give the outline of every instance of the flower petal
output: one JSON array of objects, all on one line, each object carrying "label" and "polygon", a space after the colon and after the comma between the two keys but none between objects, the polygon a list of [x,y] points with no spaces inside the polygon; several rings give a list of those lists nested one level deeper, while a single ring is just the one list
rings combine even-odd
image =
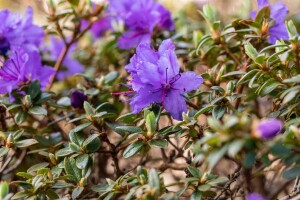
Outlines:
[{"label": "flower petal", "polygon": [[189,92],[193,90],[197,90],[202,83],[203,83],[203,79],[202,77],[198,75],[193,72],[185,72],[180,74],[181,76],[177,81],[173,83],[172,88],[173,88],[180,91],[181,94]]},{"label": "flower petal", "polygon": [[274,44],[277,42],[275,41],[280,39],[284,40],[288,40],[289,38],[289,37],[286,26],[283,22],[282,24],[276,24],[272,27],[269,30],[270,37],[269,37],[268,41],[270,44]]},{"label": "flower petal", "polygon": [[185,100],[183,96],[181,96],[179,91],[175,91],[173,90],[169,92],[168,92],[164,100],[164,107],[171,115],[174,119],[178,120],[182,120],[182,114],[183,112],[187,112],[187,108]]},{"label": "flower petal", "polygon": [[272,5],[271,6],[271,18],[275,20],[276,22],[276,24],[281,23],[283,23],[288,13],[288,9],[284,3],[282,2],[278,2]]},{"label": "flower petal", "polygon": [[137,93],[130,101],[130,105],[133,111],[133,113],[137,113],[141,111],[144,108],[148,106],[152,103],[161,103],[162,97],[162,90],[154,91],[153,92],[154,88],[149,86],[145,86],[145,87],[140,89]]},{"label": "flower petal", "polygon": [[174,77],[178,74],[179,74],[179,66],[176,54],[175,55],[175,51],[171,50],[168,50],[162,55],[161,56],[157,64],[158,64],[159,70],[162,78],[161,80],[161,84],[163,84],[167,83]]}]

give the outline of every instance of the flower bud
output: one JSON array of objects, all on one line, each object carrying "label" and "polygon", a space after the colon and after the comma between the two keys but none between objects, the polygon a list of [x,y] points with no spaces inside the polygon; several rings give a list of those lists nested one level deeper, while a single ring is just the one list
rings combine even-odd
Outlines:
[{"label": "flower bud", "polygon": [[76,109],[77,108],[82,109],[83,107],[84,100],[85,101],[87,101],[87,96],[82,92],[78,90],[76,90],[72,92],[71,95],[71,103],[72,107]]},{"label": "flower bud", "polygon": [[266,200],[264,197],[257,193],[251,193],[247,195],[246,200]]},{"label": "flower bud", "polygon": [[254,135],[259,138],[270,139],[274,137],[282,130],[283,126],[283,122],[277,119],[266,119],[261,121],[255,126]]}]

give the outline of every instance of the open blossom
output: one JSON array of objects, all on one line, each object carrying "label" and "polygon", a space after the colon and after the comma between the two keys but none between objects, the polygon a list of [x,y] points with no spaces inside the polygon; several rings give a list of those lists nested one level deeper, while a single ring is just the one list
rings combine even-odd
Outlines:
[{"label": "open blossom", "polygon": [[273,138],[274,137],[282,130],[283,126],[283,124],[281,120],[275,119],[267,119],[260,121],[256,126],[254,133],[254,135],[260,138],[269,139]]},{"label": "open blossom", "polygon": [[130,64],[125,67],[132,77],[131,84],[132,89],[135,94],[133,96],[130,100],[130,104],[134,113],[138,113],[144,108],[153,103],[159,103],[171,114],[174,119],[181,120],[182,118],[182,113],[187,111],[186,101],[182,95],[193,90],[197,90],[203,82],[202,76],[197,75],[193,72],[186,72],[180,73],[180,69],[175,52],[175,47],[170,38],[162,42],[158,51],[151,49],[150,44],[140,44],[137,49],[136,54],[130,59]]},{"label": "open blossom", "polygon": [[161,4],[156,2],[152,0],[136,0],[134,4],[132,1],[126,0],[110,0],[110,4],[108,10],[108,15],[112,17],[112,21],[122,21],[125,25],[126,30],[123,34],[118,41],[118,46],[122,49],[129,49],[134,47],[141,43],[149,43],[153,32],[156,27],[160,29],[173,30],[174,26],[171,16],[170,12],[164,8]]},{"label": "open blossom", "polygon": [[20,46],[28,44],[38,46],[41,42],[44,36],[44,32],[42,28],[33,24],[33,11],[31,7],[28,7],[27,11],[23,17],[18,14],[13,13],[7,10],[0,11],[0,21],[1,19],[0,28],[0,55],[5,55],[9,50],[14,49]]},{"label": "open blossom", "polygon": [[[289,39],[289,38],[286,26],[284,21],[286,16],[287,16],[288,10],[286,6],[283,2],[278,2],[272,5],[269,4],[268,0],[257,0],[258,4],[258,10],[262,9],[263,7],[270,6],[270,18],[274,21],[274,25],[270,26],[268,30],[269,34],[268,42],[272,44],[276,44],[276,40],[282,39],[285,40]],[[253,11],[250,13],[252,18],[254,19],[257,11]]]},{"label": "open blossom", "polygon": [[50,78],[54,73],[53,67],[42,66],[41,59],[39,53],[35,47],[30,46],[26,46],[26,48],[22,47],[17,48],[9,54],[9,58],[5,61],[0,69],[0,94],[9,93],[11,100],[15,99],[11,96],[11,92],[15,89],[17,89],[21,86],[29,83],[38,79],[43,90],[49,82]]},{"label": "open blossom", "polygon": [[[58,80],[63,80],[67,77],[71,76],[77,73],[80,73],[84,71],[84,67],[74,58],[72,57],[72,53],[74,52],[76,43],[75,45],[74,43],[69,49],[69,50],[62,63],[62,66],[56,76]],[[50,56],[51,56],[53,60],[57,60],[59,57],[65,45],[63,41],[59,38],[54,36],[50,38],[50,46],[47,48],[45,49],[48,50],[50,52]]]}]

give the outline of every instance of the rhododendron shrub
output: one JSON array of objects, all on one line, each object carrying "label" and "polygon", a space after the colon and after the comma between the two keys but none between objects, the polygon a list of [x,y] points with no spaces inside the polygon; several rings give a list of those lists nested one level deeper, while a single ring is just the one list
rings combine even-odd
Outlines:
[{"label": "rhododendron shrub", "polygon": [[15,13],[5,9],[0,11],[0,98],[0,199],[140,199],[145,200],[190,199],[194,200],[241,199],[255,200],[272,199],[298,199],[300,194],[300,107],[299,103],[300,89],[300,58],[299,23],[288,13],[289,5],[279,1],[274,3],[266,0],[258,0],[255,8],[241,8],[244,16],[248,12],[248,18],[237,16],[220,17],[213,5],[193,5],[178,12],[155,0],[83,0],[49,1],[45,5],[48,22],[41,27],[33,23],[34,13],[32,8],[28,7],[25,14]]}]

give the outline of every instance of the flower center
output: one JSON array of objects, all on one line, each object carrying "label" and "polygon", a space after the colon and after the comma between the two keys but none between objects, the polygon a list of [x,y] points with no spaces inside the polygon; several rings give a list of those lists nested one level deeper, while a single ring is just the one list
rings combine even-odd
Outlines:
[{"label": "flower center", "polygon": [[5,37],[0,35],[0,55],[5,56],[10,49],[10,45],[6,38]]}]

